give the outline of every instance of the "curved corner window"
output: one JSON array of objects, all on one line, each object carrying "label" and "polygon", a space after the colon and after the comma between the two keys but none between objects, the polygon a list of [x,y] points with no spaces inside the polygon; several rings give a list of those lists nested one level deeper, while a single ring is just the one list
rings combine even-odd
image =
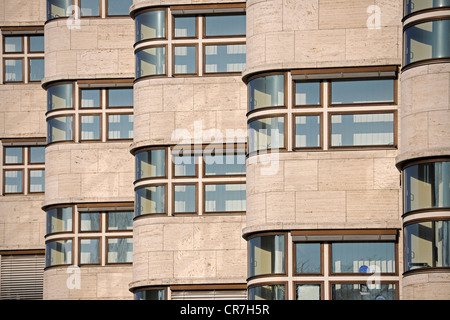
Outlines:
[{"label": "curved corner window", "polygon": [[146,11],[135,16],[136,36],[136,42],[143,40],[152,39],[162,39],[166,38],[166,25],[165,10],[154,10],[150,11]]},{"label": "curved corner window", "polygon": [[450,267],[450,220],[446,220],[444,221],[430,221],[408,224],[405,228],[405,271],[420,269],[437,268],[442,267],[446,268]]},{"label": "curved corner window", "polygon": [[285,274],[285,236],[281,234],[282,235],[268,235],[253,237],[248,242],[249,261],[248,266],[249,268],[248,273],[250,277],[261,275],[278,274]]},{"label": "curved corner window", "polygon": [[249,153],[262,150],[268,150],[285,149],[285,136],[284,132],[285,132],[284,116],[278,117],[262,118],[249,122]]},{"label": "curved corner window", "polygon": [[420,23],[407,27],[404,31],[404,66],[417,62],[435,59],[450,58],[450,43],[449,39],[450,19],[446,19],[442,20],[438,20]]},{"label": "curved corner window", "polygon": [[153,185],[155,186],[150,186],[136,189],[135,196],[135,215],[137,216],[147,214],[151,214],[166,213],[166,185]]},{"label": "curved corner window", "polygon": [[415,210],[442,208],[450,208],[450,161],[446,161],[444,162],[439,162],[425,163],[408,166],[404,170],[404,207],[405,213]]},{"label": "curved corner window", "polygon": [[147,178],[166,177],[166,149],[153,149],[151,150],[146,150],[138,152],[135,156],[136,174],[136,180]]},{"label": "curved corner window", "polygon": [[73,84],[68,83],[64,84],[54,85],[47,88],[47,111],[57,110],[62,109],[69,109],[73,108]]},{"label": "curved corner window", "polygon": [[286,298],[285,285],[279,284],[272,284],[270,285],[265,285],[255,286],[249,287],[248,291],[249,295],[249,300],[285,300]]},{"label": "curved corner window", "polygon": [[285,93],[284,74],[278,75],[270,75],[256,78],[248,82],[249,106],[248,111],[266,107],[280,107],[285,105]]},{"label": "curved corner window", "polygon": [[143,289],[145,290],[140,290],[134,293],[134,300],[166,300],[166,290],[164,289],[146,289],[148,290]]},{"label": "curved corner window", "polygon": [[144,49],[136,52],[136,79],[144,76],[161,75],[166,75],[166,47],[152,47],[150,48]]},{"label": "curved corner window", "polygon": [[47,234],[59,232],[73,232],[73,211],[72,207],[57,207],[59,208],[54,208],[47,210],[47,226],[46,230]]},{"label": "curved corner window", "polygon": [[72,239],[66,239],[62,240],[47,241],[46,245],[46,267],[60,265],[67,265],[72,264]]},{"label": "curved corner window", "polygon": [[61,117],[56,117],[47,119],[47,143],[62,141],[73,141],[73,116],[63,116]]},{"label": "curved corner window", "polygon": [[49,20],[61,17],[68,17],[72,15],[72,0],[47,0],[47,20]]},{"label": "curved corner window", "polygon": [[435,8],[449,7],[450,5],[450,0],[406,0],[404,4],[404,16],[423,10]]}]

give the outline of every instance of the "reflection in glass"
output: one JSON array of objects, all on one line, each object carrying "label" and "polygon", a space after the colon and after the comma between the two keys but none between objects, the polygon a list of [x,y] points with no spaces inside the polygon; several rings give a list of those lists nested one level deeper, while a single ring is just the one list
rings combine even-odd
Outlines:
[{"label": "reflection in glass", "polygon": [[73,108],[72,96],[73,98],[73,85],[69,83],[67,84],[62,84],[51,86],[47,88],[47,111],[68,108]]},{"label": "reflection in glass", "polygon": [[36,35],[34,36],[29,36],[29,52],[44,52],[44,35]]},{"label": "reflection in glass", "polygon": [[107,15],[110,16],[125,15],[129,15],[129,9],[132,4],[133,4],[133,0],[108,0],[107,3]]},{"label": "reflection in glass", "polygon": [[5,194],[14,193],[22,193],[23,191],[23,171],[21,170],[5,170],[4,173],[4,192]]},{"label": "reflection in glass", "polygon": [[165,47],[151,47],[153,48],[144,49],[136,52],[136,79],[143,76],[156,75],[163,75],[166,73],[165,68],[165,63],[166,59],[165,55],[166,53]]},{"label": "reflection in glass", "polygon": [[175,16],[174,19],[174,33],[175,37],[196,37],[196,17],[192,16]]},{"label": "reflection in glass", "polygon": [[136,181],[143,178],[156,177],[166,177],[166,149],[153,149],[151,150],[146,150],[138,152],[135,156],[136,168]]},{"label": "reflection in glass", "polygon": [[21,147],[5,147],[4,150],[5,154],[4,155],[4,164],[22,164],[23,162],[23,148]]},{"label": "reflection in glass", "polygon": [[319,284],[297,284],[295,294],[296,292],[296,300],[321,300],[321,285]]},{"label": "reflection in glass", "polygon": [[134,114],[115,114],[113,115],[108,115],[108,140],[119,139],[132,139],[134,131]]},{"label": "reflection in glass", "polygon": [[4,36],[4,49],[3,49],[5,53],[18,53],[23,52],[23,37],[21,36]]},{"label": "reflection in glass", "polygon": [[332,284],[332,300],[396,300],[396,284],[378,283],[373,284],[371,283],[360,283],[350,284],[347,283],[343,284]]},{"label": "reflection in glass", "polygon": [[450,207],[450,164],[449,160],[444,162],[438,162],[424,163],[410,166],[404,169],[404,177],[405,181],[404,192],[404,203],[405,213],[414,210],[436,208],[441,208]]},{"label": "reflection in glass", "polygon": [[272,149],[280,149],[285,147],[284,142],[284,117],[273,117],[269,118],[263,118],[252,121],[249,124],[249,152],[253,152],[261,150]]},{"label": "reflection in glass", "polygon": [[450,0],[405,0],[404,10],[404,14],[405,16],[411,13],[413,13],[422,10],[433,8],[437,8],[446,7],[450,6]]},{"label": "reflection in glass", "polygon": [[331,147],[346,146],[394,146],[394,113],[376,113],[374,114],[341,114],[343,115],[333,114],[331,117]]},{"label": "reflection in glass", "polygon": [[100,106],[100,90],[98,89],[82,89],[81,92],[81,108],[99,108]]},{"label": "reflection in glass", "polygon": [[246,209],[246,184],[208,184],[204,185],[205,209],[205,213],[218,212],[244,212]]},{"label": "reflection in glass", "polygon": [[173,46],[174,54],[174,74],[192,74],[196,73],[196,46]]},{"label": "reflection in glass", "polygon": [[135,215],[137,216],[147,214],[166,213],[166,189],[165,185],[157,185],[148,187],[140,188],[136,190],[135,199]]},{"label": "reflection in glass", "polygon": [[4,81],[7,82],[22,82],[23,80],[23,60],[21,59],[4,59],[5,77]]},{"label": "reflection in glass", "polygon": [[134,103],[133,102],[133,88],[109,88],[107,91],[107,106],[110,107],[132,107]]},{"label": "reflection in glass", "polygon": [[100,116],[98,115],[83,115],[85,116],[81,116],[81,140],[100,140]]},{"label": "reflection in glass", "polygon": [[252,238],[248,241],[249,251],[249,264],[248,262],[249,269],[248,271],[249,277],[267,274],[285,274],[285,235],[266,235]]},{"label": "reflection in glass", "polygon": [[165,290],[163,289],[153,289],[149,290],[142,290],[134,293],[134,300],[165,300],[166,295],[165,294]]},{"label": "reflection in glass", "polygon": [[249,288],[248,290],[249,296],[249,300],[285,300],[285,286],[283,285],[262,285],[260,286],[254,286]]},{"label": "reflection in glass", "polygon": [[165,23],[165,10],[154,10],[153,11],[149,11],[139,14],[135,17],[136,33],[136,42],[146,39],[162,38],[166,38]]},{"label": "reflection in glass", "polygon": [[295,116],[295,148],[320,147],[321,130],[320,117],[319,115],[308,115],[306,116]]},{"label": "reflection in glass", "polygon": [[67,17],[71,15],[72,15],[72,1],[74,0],[47,0],[47,20],[48,20],[61,17]]},{"label": "reflection in glass", "polygon": [[174,175],[175,177],[196,176],[197,172],[196,168],[197,164],[197,157],[193,155],[178,155],[172,154],[172,157],[174,165]]},{"label": "reflection in glass", "polygon": [[54,208],[47,210],[47,228],[46,230],[47,234],[58,232],[72,232],[72,225],[73,211],[72,207],[61,207],[59,208]]},{"label": "reflection in glass", "polygon": [[61,117],[57,117],[51,118],[47,120],[47,141],[48,143],[60,141],[64,141],[73,140],[72,130],[73,128],[73,120],[72,116],[63,116]]},{"label": "reflection in glass", "polygon": [[45,161],[45,147],[43,146],[40,146],[36,147],[30,147],[30,157],[29,161],[31,164],[40,163],[44,163]]},{"label": "reflection in glass", "polygon": [[81,16],[99,16],[99,0],[79,0],[80,2],[80,8]]},{"label": "reflection in glass", "polygon": [[174,185],[174,213],[192,213],[196,212],[196,185]]},{"label": "reflection in glass", "polygon": [[254,79],[250,81],[248,85],[249,89],[249,111],[265,107],[276,106],[284,106],[285,103],[284,98],[285,94],[284,87],[284,75],[271,75],[269,76],[259,77]]},{"label": "reflection in glass", "polygon": [[41,169],[34,169],[29,171],[29,192],[32,193],[40,193],[45,191],[45,170]]},{"label": "reflection in glass", "polygon": [[321,104],[321,84],[319,81],[309,82],[299,81],[295,83],[295,106],[315,106]]},{"label": "reflection in glass", "polygon": [[99,212],[80,212],[80,231],[100,231],[100,221],[101,217]]},{"label": "reflection in glass", "polygon": [[80,242],[80,264],[96,264],[100,263],[100,258],[99,254],[100,246],[100,240],[98,239],[81,239]]},{"label": "reflection in glass", "polygon": [[134,212],[132,211],[111,211],[109,212],[108,213],[108,231],[123,230],[132,230],[133,226],[133,222]]},{"label": "reflection in glass", "polygon": [[216,73],[237,72],[241,72],[245,69],[246,63],[246,44],[230,44],[228,45],[209,45],[205,46],[205,73]]},{"label": "reflection in glass", "polygon": [[246,154],[235,154],[231,155],[223,154],[212,154],[210,155],[204,155],[204,172],[205,176],[214,176],[237,175],[245,175],[246,171]]},{"label": "reflection in glass", "polygon": [[205,18],[205,36],[246,36],[246,16],[242,14],[243,15],[207,15]]},{"label": "reflection in glass", "polygon": [[50,241],[46,243],[46,267],[57,265],[64,265],[72,263],[72,240],[68,239],[66,240],[58,240]]},{"label": "reflection in glass", "polygon": [[133,261],[133,238],[108,238],[107,243],[107,263],[129,263]]},{"label": "reflection in glass", "polygon": [[375,80],[335,80],[331,82],[331,104],[354,104],[377,103],[394,103],[394,79],[377,79]]},{"label": "reflection in glass", "polygon": [[314,273],[318,274],[321,273],[321,247],[320,243],[295,243],[296,269],[295,273],[299,274],[300,273]]},{"label": "reflection in glass", "polygon": [[404,32],[404,65],[424,60],[430,59],[449,58],[450,56],[450,41],[448,40],[448,36],[450,28],[450,19],[444,20],[436,20],[417,24],[407,28]]}]

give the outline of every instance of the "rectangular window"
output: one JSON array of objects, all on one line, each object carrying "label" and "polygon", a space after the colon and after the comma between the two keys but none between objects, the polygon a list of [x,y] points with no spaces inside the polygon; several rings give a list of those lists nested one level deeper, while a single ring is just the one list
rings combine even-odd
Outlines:
[{"label": "rectangular window", "polygon": [[321,147],[321,115],[299,115],[294,117],[295,121],[295,143],[294,148],[316,148]]},{"label": "rectangular window", "polygon": [[296,300],[321,300],[321,293],[322,289],[320,284],[309,284],[303,283],[301,284],[297,284],[295,288]]},{"label": "rectangular window", "polygon": [[28,192],[31,193],[43,193],[45,190],[45,170],[41,169],[30,169],[29,172],[29,188]]},{"label": "rectangular window", "polygon": [[39,146],[37,147],[30,147],[29,150],[29,163],[32,164],[41,164],[45,163],[45,147],[43,146]]},{"label": "rectangular window", "polygon": [[4,193],[7,194],[12,194],[23,193],[23,170],[4,170]]},{"label": "rectangular window", "polygon": [[133,260],[133,238],[107,238],[107,263],[131,263]]},{"label": "rectangular window", "polygon": [[113,114],[115,115],[110,114],[108,117],[108,140],[133,139],[133,134],[134,126],[133,128],[134,120],[134,114]]},{"label": "rectangular window", "polygon": [[33,36],[29,36],[29,52],[32,53],[43,53],[44,51],[44,35],[35,35]]},{"label": "rectangular window", "polygon": [[237,15],[209,15],[205,16],[205,22],[204,33],[206,37],[231,36],[246,36],[246,16],[242,14]]},{"label": "rectangular window", "polygon": [[322,274],[321,264],[322,266],[321,247],[321,243],[295,243],[295,257],[296,265],[295,274]]},{"label": "rectangular window", "polygon": [[50,241],[46,243],[46,267],[58,265],[65,265],[72,264],[72,239],[67,239],[65,240],[58,240]]},{"label": "rectangular window", "polygon": [[74,0],[47,0],[47,20],[48,20],[61,17],[66,17],[71,15],[72,14],[71,10],[68,10],[71,5],[72,7],[72,1]]},{"label": "rectangular window", "polygon": [[99,0],[79,0],[80,2],[81,17],[82,16],[98,16],[100,15],[99,10]]},{"label": "rectangular window", "polygon": [[44,59],[42,58],[30,58],[29,61],[29,81],[32,82],[37,82],[41,81],[44,77]]},{"label": "rectangular window", "polygon": [[174,54],[174,74],[197,74],[197,69],[196,63],[197,57],[196,50],[196,46],[173,46]]},{"label": "rectangular window", "polygon": [[4,81],[7,82],[23,82],[23,59],[21,58],[17,58],[15,59],[4,59],[4,69],[5,74]]},{"label": "rectangular window", "polygon": [[204,184],[204,210],[206,213],[223,212],[246,212],[246,183],[238,184]]},{"label": "rectangular window", "polygon": [[133,222],[134,212],[132,211],[111,211],[109,212],[108,213],[108,226],[107,230],[109,231],[113,231],[132,230],[133,228]]},{"label": "rectangular window", "polygon": [[23,154],[24,152],[22,147],[5,147],[4,150],[5,155],[4,156],[4,164],[23,164]]},{"label": "rectangular window", "polygon": [[302,106],[300,107],[309,106],[321,106],[321,82],[317,81],[311,82],[300,81],[295,83],[295,106]]},{"label": "rectangular window", "polygon": [[80,239],[80,250],[79,248],[80,256],[80,264],[99,264],[100,262],[100,239],[96,238],[91,239],[87,239],[83,238],[85,239]]},{"label": "rectangular window", "polygon": [[239,154],[231,155],[222,154],[218,155],[204,155],[204,176],[218,176],[241,175],[245,175],[246,171],[246,158],[245,154]]},{"label": "rectangular window", "polygon": [[72,231],[73,225],[73,211],[72,207],[62,207],[58,208],[54,208],[47,210],[47,227],[46,231],[48,234],[59,232],[68,232]]},{"label": "rectangular window", "polygon": [[367,113],[361,114],[331,114],[331,147],[368,146],[394,146],[395,115],[392,111],[388,113],[377,113],[371,114]]},{"label": "rectangular window", "polygon": [[204,47],[205,59],[205,73],[222,73],[241,72],[245,69],[246,63],[246,44],[229,44],[227,45],[207,45]]},{"label": "rectangular window", "polygon": [[81,232],[94,231],[100,231],[101,217],[100,213],[98,212],[80,212],[80,230]]},{"label": "rectangular window", "polygon": [[395,79],[377,79],[373,80],[335,80],[331,81],[331,105],[356,104],[391,104],[395,103],[394,95],[395,87]]},{"label": "rectangular window", "polygon": [[23,37],[21,36],[4,36],[4,43],[3,41],[4,46],[3,49],[4,53],[23,53]]},{"label": "rectangular window", "polygon": [[81,108],[100,108],[101,106],[101,93],[100,89],[81,89]]},{"label": "rectangular window", "polygon": [[109,88],[107,91],[107,106],[110,107],[133,107],[133,88]]},{"label": "rectangular window", "polygon": [[193,177],[197,175],[197,157],[193,155],[172,155],[173,159],[174,167],[174,176],[177,177]]},{"label": "rectangular window", "polygon": [[174,19],[174,37],[177,38],[193,38],[197,37],[197,28],[196,17],[194,16],[175,16]]},{"label": "rectangular window", "polygon": [[129,9],[132,4],[133,4],[133,0],[107,0],[107,16],[128,16],[129,14]]},{"label": "rectangular window", "polygon": [[332,287],[331,298],[333,300],[396,300],[397,295],[396,292],[396,285],[388,283],[369,284],[365,283],[340,283],[332,284],[331,289]]},{"label": "rectangular window", "polygon": [[81,140],[100,140],[100,116],[98,115],[85,115],[80,117],[81,121]]},{"label": "rectangular window", "polygon": [[285,129],[284,120],[285,120],[284,116],[278,117],[263,118],[251,121],[249,124],[249,152],[253,152],[262,150],[279,149],[284,149],[285,145],[284,141],[285,137],[284,133]]},{"label": "rectangular window", "polygon": [[47,142],[49,143],[61,141],[66,141],[73,140],[73,116],[63,116],[61,117],[57,117],[51,118],[47,120]]},{"label": "rectangular window", "polygon": [[196,202],[197,204],[196,195],[196,185],[192,184],[190,185],[174,185],[174,213],[195,213],[197,210]]}]

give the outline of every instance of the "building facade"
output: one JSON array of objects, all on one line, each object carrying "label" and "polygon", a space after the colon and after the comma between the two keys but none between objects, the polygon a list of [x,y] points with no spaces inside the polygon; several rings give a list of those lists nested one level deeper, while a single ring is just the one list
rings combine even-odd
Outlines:
[{"label": "building facade", "polygon": [[373,300],[450,299],[450,2],[446,0],[351,1],[307,0],[190,1],[122,0],[0,0],[0,21],[2,58],[0,88],[1,195],[0,200],[0,299],[196,299]]}]

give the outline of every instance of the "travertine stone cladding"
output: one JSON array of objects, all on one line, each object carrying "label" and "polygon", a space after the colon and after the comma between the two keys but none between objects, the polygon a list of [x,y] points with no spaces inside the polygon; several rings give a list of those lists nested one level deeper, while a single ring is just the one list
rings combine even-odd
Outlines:
[{"label": "travertine stone cladding", "polygon": [[45,25],[45,66],[46,76],[45,81],[56,79],[77,78],[130,77],[134,77],[134,53],[133,49],[134,39],[134,20],[125,18],[119,19],[107,18],[109,19],[80,19],[78,27],[68,27],[69,19],[52,20]]},{"label": "travertine stone cladding", "polygon": [[402,0],[393,1],[383,0],[379,1],[369,0],[356,1],[352,0],[305,0],[301,1],[289,0],[248,0],[247,5],[247,67],[244,74],[270,69],[324,67],[395,64],[401,63],[401,48],[402,38],[400,17],[402,13]]},{"label": "travertine stone cladding", "polygon": [[133,4],[130,10],[131,11],[142,8],[147,7],[161,6],[180,5],[195,5],[212,4],[235,3],[239,3],[246,2],[243,0],[212,0],[214,1],[208,0],[133,0]]},{"label": "travertine stone cladding", "polygon": [[134,223],[133,272],[133,280],[132,287],[146,285],[204,283],[240,283],[245,282],[247,260],[246,255],[247,243],[241,236],[241,231],[245,224],[245,215],[223,216],[167,217],[154,217],[137,219]]},{"label": "travertine stone cladding", "polygon": [[436,272],[432,273],[425,273],[405,276],[402,280],[403,290],[403,300],[449,300],[450,284],[450,273]]},{"label": "travertine stone cladding", "polygon": [[46,19],[46,0],[0,0],[0,26],[16,26],[37,25],[37,21],[39,25],[43,25]]},{"label": "travertine stone cladding", "polygon": [[46,182],[45,205],[64,203],[133,201],[134,197],[133,187],[134,175],[134,158],[129,152],[129,143],[116,143],[112,144],[98,143],[75,144],[70,143],[48,145],[46,152]]},{"label": "travertine stone cladding", "polygon": [[401,73],[402,87],[402,109],[400,113],[402,128],[400,143],[400,152],[399,161],[407,158],[411,158],[445,154],[450,153],[450,65],[447,63],[433,64],[412,68]]},{"label": "travertine stone cladding", "polygon": [[239,77],[231,76],[229,77],[210,77],[155,79],[142,80],[135,83],[134,88],[134,142],[136,147],[141,146],[162,144],[195,143],[200,143],[200,140],[194,141],[194,137],[200,138],[205,144],[233,139],[245,143],[246,133],[247,88]]},{"label": "travertine stone cladding", "polygon": [[247,230],[269,230],[275,227],[283,229],[369,228],[401,227],[400,175],[395,166],[396,150],[375,150],[373,151],[352,151],[285,153],[277,153],[278,160],[274,160],[269,166],[266,158],[253,156],[247,160]]}]

